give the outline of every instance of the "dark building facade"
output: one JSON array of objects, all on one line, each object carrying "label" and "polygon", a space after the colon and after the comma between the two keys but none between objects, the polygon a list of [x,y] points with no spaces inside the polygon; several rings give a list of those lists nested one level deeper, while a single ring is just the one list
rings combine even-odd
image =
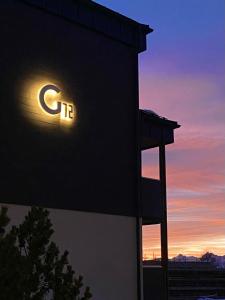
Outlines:
[{"label": "dark building facade", "polygon": [[68,248],[74,268],[84,275],[93,291],[94,299],[123,300],[142,299],[141,238],[142,223],[148,224],[165,220],[164,205],[161,200],[162,184],[153,180],[141,179],[141,150],[173,142],[173,130],[178,127],[177,123],[153,116],[145,111],[139,111],[138,92],[138,54],[146,49],[146,35],[152,31],[148,26],[140,24],[91,1],[10,0],[0,2],[1,41],[0,56],[1,127],[1,154],[0,158],[1,174],[0,202],[9,205],[13,222],[18,222],[31,205],[49,207],[56,230],[55,238],[63,248]]}]

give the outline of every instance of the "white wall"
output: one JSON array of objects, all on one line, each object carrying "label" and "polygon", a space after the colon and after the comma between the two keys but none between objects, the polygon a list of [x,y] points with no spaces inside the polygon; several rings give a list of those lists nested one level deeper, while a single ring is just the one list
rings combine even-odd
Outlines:
[{"label": "white wall", "polygon": [[[55,232],[54,237],[55,241],[62,251],[69,250],[69,259],[75,271],[84,276],[85,284],[90,286],[93,294],[93,300],[137,300],[137,279],[136,256],[136,218],[74,211],[50,209],[50,216],[53,223]],[[11,219],[11,224],[19,224],[30,207],[2,204],[9,208],[9,215]]]}]

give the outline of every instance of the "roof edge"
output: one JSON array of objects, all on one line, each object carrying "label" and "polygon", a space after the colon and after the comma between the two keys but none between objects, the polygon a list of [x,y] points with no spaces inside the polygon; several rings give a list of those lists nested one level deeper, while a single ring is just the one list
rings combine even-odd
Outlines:
[{"label": "roof edge", "polygon": [[90,0],[21,0],[16,0],[38,8],[83,26],[91,30],[99,32],[125,44],[134,48],[138,53],[146,50],[146,35],[154,30],[147,25],[142,24],[123,15],[118,13],[95,2]]},{"label": "roof edge", "polygon": [[171,127],[172,129],[176,129],[181,127],[181,125],[179,125],[177,121],[170,120],[164,117],[162,117],[154,113],[150,112],[147,110],[139,109],[140,113],[144,114],[150,121],[155,123],[160,124],[163,126]]}]

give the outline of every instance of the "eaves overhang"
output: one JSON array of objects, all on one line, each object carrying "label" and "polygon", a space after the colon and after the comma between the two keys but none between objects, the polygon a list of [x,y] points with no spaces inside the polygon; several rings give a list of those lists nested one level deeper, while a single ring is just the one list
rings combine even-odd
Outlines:
[{"label": "eaves overhang", "polygon": [[140,122],[141,150],[146,150],[151,148],[158,147],[161,145],[165,145],[170,144],[174,142],[174,130],[180,127],[180,125],[175,121],[169,120],[165,118],[158,115],[152,111],[148,110],[139,110],[140,116]]},{"label": "eaves overhang", "polygon": [[131,19],[101,5],[89,0],[17,0],[28,4],[68,20],[83,26],[92,30],[97,31],[107,36],[123,43],[134,48],[138,53],[146,50],[146,35],[154,30],[147,25],[139,23]]}]

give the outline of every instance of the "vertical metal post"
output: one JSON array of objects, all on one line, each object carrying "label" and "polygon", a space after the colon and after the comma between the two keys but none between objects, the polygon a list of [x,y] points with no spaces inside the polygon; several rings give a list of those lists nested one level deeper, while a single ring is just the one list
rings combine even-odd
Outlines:
[{"label": "vertical metal post", "polygon": [[137,227],[136,226],[137,242],[137,250],[138,254],[137,269],[139,279],[138,286],[138,300],[144,300],[143,287],[143,269],[142,254],[143,256],[142,247],[142,218],[138,217],[137,217],[136,221]]},{"label": "vertical metal post", "polygon": [[136,108],[135,106],[136,114],[136,133],[135,131],[136,139],[136,159],[137,163],[136,184],[137,182],[136,191],[136,210],[137,214],[136,219],[136,232],[137,252],[137,294],[138,300],[144,300],[143,289],[143,275],[142,252],[142,225],[141,210],[142,212],[141,205],[141,180],[142,172],[141,149],[141,138],[140,131],[141,133],[140,127],[141,119],[140,121],[139,102],[139,89],[138,82],[139,84],[138,75],[138,57],[139,56],[135,55],[136,61],[134,65],[133,64],[135,77],[134,79],[136,83],[133,87],[134,87],[133,93],[136,99]]},{"label": "vertical metal post", "polygon": [[165,276],[165,299],[168,299],[168,245],[167,214],[167,203],[166,182],[166,162],[165,149],[165,145],[160,145],[159,148],[159,158],[160,178],[161,190],[161,194],[163,205],[163,219],[161,223],[161,261]]}]

